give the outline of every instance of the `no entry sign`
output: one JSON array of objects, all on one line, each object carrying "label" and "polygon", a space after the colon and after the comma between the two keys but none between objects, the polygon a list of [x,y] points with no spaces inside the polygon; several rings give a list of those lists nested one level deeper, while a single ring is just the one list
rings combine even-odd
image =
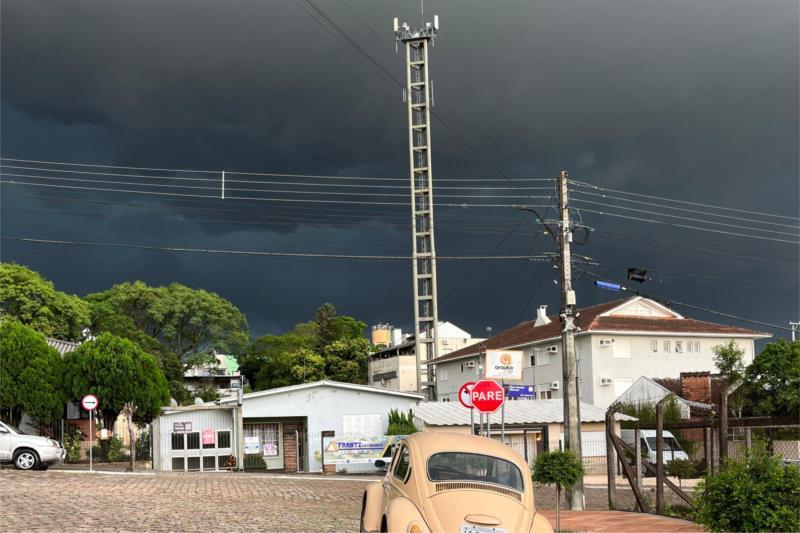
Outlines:
[{"label": "no entry sign", "polygon": [[471,381],[463,384],[460,388],[458,394],[458,398],[461,404],[465,407],[469,409],[473,408],[471,397],[471,390],[476,383]]},{"label": "no entry sign", "polygon": [[96,410],[99,404],[99,400],[95,395],[91,394],[87,394],[81,399],[81,404],[84,410],[88,411],[92,411]]},{"label": "no entry sign", "polygon": [[482,380],[475,383],[470,392],[470,398],[473,407],[482,413],[494,413],[501,407],[505,400],[505,396],[503,388],[494,381],[486,380]]}]

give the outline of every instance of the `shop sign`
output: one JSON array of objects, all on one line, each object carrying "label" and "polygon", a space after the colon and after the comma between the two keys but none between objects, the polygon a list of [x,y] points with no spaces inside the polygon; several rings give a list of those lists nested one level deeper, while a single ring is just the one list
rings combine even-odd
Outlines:
[{"label": "shop sign", "polygon": [[244,454],[258,454],[260,450],[260,444],[258,436],[250,436],[244,438]]},{"label": "shop sign", "polygon": [[515,381],[521,381],[523,378],[522,374],[523,366],[523,352],[515,350],[486,350],[485,373],[485,379]]},{"label": "shop sign", "polygon": [[187,421],[183,422],[173,422],[173,433],[187,433],[192,431],[192,421]]},{"label": "shop sign", "polygon": [[536,395],[535,394],[534,387],[530,385],[505,385],[507,398],[515,398],[534,399]]}]

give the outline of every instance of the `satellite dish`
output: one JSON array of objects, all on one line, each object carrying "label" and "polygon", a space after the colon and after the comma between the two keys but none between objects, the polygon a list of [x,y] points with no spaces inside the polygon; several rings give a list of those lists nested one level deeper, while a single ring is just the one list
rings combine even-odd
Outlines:
[{"label": "satellite dish", "polygon": [[393,20],[393,31],[396,32],[399,30],[399,22],[397,17],[396,16]]},{"label": "satellite dish", "polygon": [[438,31],[439,29],[439,19],[438,15],[434,15],[434,20],[433,24],[434,30]]}]

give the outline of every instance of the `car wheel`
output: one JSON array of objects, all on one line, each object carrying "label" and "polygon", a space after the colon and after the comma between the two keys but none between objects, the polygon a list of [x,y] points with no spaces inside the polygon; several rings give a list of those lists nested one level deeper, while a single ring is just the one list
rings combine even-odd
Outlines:
[{"label": "car wheel", "polygon": [[40,463],[38,455],[34,451],[27,449],[15,451],[13,459],[14,467],[19,470],[32,470],[38,468]]}]

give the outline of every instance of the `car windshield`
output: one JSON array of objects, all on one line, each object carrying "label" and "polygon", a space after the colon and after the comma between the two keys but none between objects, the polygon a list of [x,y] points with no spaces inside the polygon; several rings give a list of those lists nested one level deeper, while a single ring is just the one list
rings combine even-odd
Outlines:
[{"label": "car windshield", "polygon": [[433,481],[449,481],[454,480],[487,482],[502,485],[521,492],[524,491],[523,479],[520,471],[512,462],[495,457],[480,454],[453,452],[445,452],[432,455],[428,460],[428,478]]},{"label": "car windshield", "polygon": [[24,435],[25,433],[15,426],[12,425],[3,421],[0,421],[0,423],[1,423],[12,432],[19,434]]},{"label": "car windshield", "polygon": [[[674,437],[666,437],[663,439],[664,445],[664,451],[683,451],[680,445]],[[656,450],[656,437],[647,437],[647,442],[649,446],[652,450]]]}]

